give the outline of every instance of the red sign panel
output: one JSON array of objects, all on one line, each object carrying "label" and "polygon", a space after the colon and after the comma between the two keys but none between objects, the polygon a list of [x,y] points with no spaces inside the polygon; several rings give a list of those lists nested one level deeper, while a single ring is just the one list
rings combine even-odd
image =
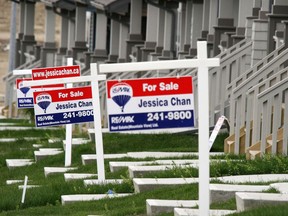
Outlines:
[{"label": "red sign panel", "polygon": [[32,79],[35,80],[52,79],[61,78],[76,77],[81,75],[80,66],[78,65],[74,65],[72,66],[68,66],[54,67],[40,68],[32,69]]}]

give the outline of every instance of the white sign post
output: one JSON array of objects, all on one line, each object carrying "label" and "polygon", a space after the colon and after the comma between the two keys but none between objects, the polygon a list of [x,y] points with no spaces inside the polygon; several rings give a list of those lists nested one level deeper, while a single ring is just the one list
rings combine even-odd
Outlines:
[{"label": "white sign post", "polygon": [[[67,167],[71,166],[72,160],[72,124],[67,124],[66,127],[65,142],[66,140],[65,151],[65,167]],[[68,58],[67,60],[67,64],[68,66],[72,66],[73,64],[73,58]],[[66,88],[71,88],[73,87],[73,83],[67,83],[66,86]]]},{"label": "white sign post", "polygon": [[199,215],[204,216],[208,216],[210,207],[209,182],[210,171],[209,162],[209,95],[209,91],[208,68],[211,67],[219,66],[220,62],[218,58],[207,58],[207,41],[198,41],[197,44],[198,59],[182,60],[168,60],[164,61],[144,62],[125,63],[119,64],[103,64],[99,66],[101,73],[122,72],[129,72],[152,70],[178,69],[187,68],[191,68],[195,67],[198,68],[198,75],[199,91],[201,95],[198,100],[199,118],[198,117],[199,125]]},{"label": "white sign post", "polygon": [[[98,180],[100,181],[104,181],[105,179],[104,155],[103,144],[102,129],[101,118],[100,103],[99,86],[98,79],[93,79],[91,80],[92,94],[93,105],[94,121],[94,129],[96,149],[97,161],[97,166]],[[90,68],[92,77],[98,77],[98,71],[97,64],[91,64]]]},{"label": "white sign post", "polygon": [[[199,121],[198,119],[199,129],[198,147],[199,155],[199,211],[199,215],[204,216],[209,216],[210,202],[209,182],[210,174],[209,151],[210,151],[209,142],[209,80],[208,67],[203,64],[198,67],[198,92],[201,93],[201,97],[198,95],[198,109]],[[197,42],[197,56],[199,60],[207,59],[207,50],[206,43],[201,43]]]}]

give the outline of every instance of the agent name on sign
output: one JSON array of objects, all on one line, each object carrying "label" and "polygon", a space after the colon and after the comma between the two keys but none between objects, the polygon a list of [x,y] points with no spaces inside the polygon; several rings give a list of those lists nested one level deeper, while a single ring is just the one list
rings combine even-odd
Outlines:
[{"label": "agent name on sign", "polygon": [[56,106],[56,110],[66,109],[70,109],[80,107],[87,107],[91,106],[91,107],[93,106],[92,101],[87,101],[89,102],[84,101],[80,101],[77,103],[73,103],[69,102],[64,104],[61,104],[57,103]]},{"label": "agent name on sign", "polygon": [[[157,98],[153,100],[146,100],[140,99],[140,104],[139,102],[138,107],[142,108],[143,107],[154,107],[169,106],[169,101],[167,100],[162,100]],[[186,99],[181,98],[181,99],[177,97],[172,97],[170,100],[170,104],[173,106],[178,106],[191,105],[192,103],[191,99],[189,98],[184,98]]]}]

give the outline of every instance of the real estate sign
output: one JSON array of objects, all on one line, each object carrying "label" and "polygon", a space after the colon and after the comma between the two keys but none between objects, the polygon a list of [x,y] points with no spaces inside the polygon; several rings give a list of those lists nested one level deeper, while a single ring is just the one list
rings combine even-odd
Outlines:
[{"label": "real estate sign", "polygon": [[34,100],[34,106],[36,126],[38,127],[59,125],[66,124],[70,124],[86,122],[94,121],[93,114],[92,92],[90,86],[83,87],[64,89],[60,89],[48,91],[38,92],[34,92],[33,96]]},{"label": "real estate sign", "polygon": [[17,107],[20,108],[33,108],[34,106],[33,96],[33,92],[37,91],[41,91],[49,89],[50,90],[55,89],[64,88],[64,84],[48,85],[43,86],[39,86],[27,87],[23,86],[23,81],[33,80],[31,79],[33,78],[23,78],[19,79],[16,79],[16,89],[17,103]]},{"label": "real estate sign", "polygon": [[184,128],[194,127],[194,105],[192,77],[185,76],[187,77],[163,78],[135,79],[118,81],[107,81],[107,104],[109,128],[110,131],[146,130],[153,129]]}]

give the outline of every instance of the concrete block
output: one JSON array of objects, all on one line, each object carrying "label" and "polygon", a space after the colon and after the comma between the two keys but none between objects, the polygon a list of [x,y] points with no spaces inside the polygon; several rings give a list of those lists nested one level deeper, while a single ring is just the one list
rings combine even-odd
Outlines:
[{"label": "concrete block", "polygon": [[57,155],[63,153],[63,151],[54,149],[48,150],[49,149],[42,150],[44,149],[38,151],[34,151],[35,160],[38,161],[45,158],[46,157]]},{"label": "concrete block", "polygon": [[[82,163],[84,165],[94,163],[96,163],[97,157],[97,155],[95,154],[84,154],[86,155],[81,155]],[[104,159],[111,159],[120,158],[127,157],[127,154],[123,153],[125,154],[104,154]]]},{"label": "concrete block", "polygon": [[54,138],[52,139],[48,139],[48,143],[52,144],[55,143],[60,142],[63,140],[59,138]]},{"label": "concrete block", "polygon": [[[192,152],[188,153],[186,152],[182,153],[176,152],[128,152],[127,154],[123,153],[124,154],[104,154],[104,158],[107,159],[119,158],[128,157],[140,159],[144,159],[148,157],[159,158],[171,157],[173,158],[177,157],[181,157],[189,155],[190,156],[191,155],[198,156],[198,153],[196,152]],[[81,156],[82,160],[82,164],[96,163],[97,155],[95,154],[86,154]],[[223,155],[225,153],[221,152],[211,152],[210,155],[211,156]]]},{"label": "concrete block", "polygon": [[276,205],[283,204],[288,202],[288,194],[284,194],[266,193],[257,193],[241,192],[237,192],[236,195],[237,212],[238,211],[244,211],[249,210],[249,209],[258,207],[262,205]]},{"label": "concrete block", "polygon": [[[75,146],[87,144],[87,143],[91,141],[89,139],[81,138],[72,138],[72,146]],[[63,148],[65,149],[66,145],[66,140],[62,140],[63,144]]]},{"label": "concrete block", "polygon": [[7,130],[14,130],[15,131],[26,130],[37,129],[35,127],[31,127],[17,126],[1,126],[0,129],[0,131]]},{"label": "concrete block", "polygon": [[39,151],[44,152],[58,151],[62,151],[62,148],[39,148]]},{"label": "concrete block", "polygon": [[133,195],[130,193],[124,193],[122,194],[84,194],[66,195],[62,195],[61,197],[61,201],[62,205],[69,204],[77,202],[91,201],[96,200],[107,198],[111,198],[122,197],[130,195]]},{"label": "concrete block", "polygon": [[198,155],[194,153],[196,152],[128,152],[127,155],[132,158],[143,159],[148,157],[157,158],[162,158],[175,157],[192,156]]},{"label": "concrete block", "polygon": [[[196,168],[199,162],[198,160],[188,159],[181,159],[179,160],[175,159],[171,159],[169,160],[164,160],[146,161],[120,161],[116,162],[110,161],[109,164],[111,173],[112,172],[118,171],[118,170],[129,167],[130,166],[136,166],[153,165],[176,165],[174,166],[180,165],[184,165],[193,164]],[[153,169],[152,167],[151,169]]]},{"label": "concrete block", "polygon": [[[171,158],[187,156],[198,156],[198,152],[129,152],[127,153],[128,157],[136,158],[140,159],[141,158],[153,157],[154,158]],[[224,155],[223,154],[225,153],[221,152],[210,152],[210,156]]]},{"label": "concrete block", "polygon": [[[180,165],[195,164],[199,164],[199,160],[197,159],[170,159],[166,160],[155,160],[156,165],[157,164],[164,165]],[[212,159],[211,161],[213,161]]]},{"label": "concrete block", "polygon": [[[120,161],[116,162],[110,161],[109,164],[111,173],[127,167],[134,166],[139,166],[151,165],[150,167],[147,166],[147,168],[143,168],[143,171],[151,169],[151,171],[157,170],[156,166],[154,169],[152,166],[157,165],[165,165],[171,169],[172,168],[176,166],[183,166],[185,165],[197,168],[199,163],[199,161],[198,160],[190,159],[172,159],[168,160],[164,160],[146,161]],[[212,160],[209,162],[222,162],[227,160]],[[157,166],[159,167],[159,171],[161,170],[165,170],[165,167]],[[135,170],[138,169],[139,172],[142,168],[140,167],[138,168],[134,168]]]},{"label": "concrete block", "polygon": [[263,174],[259,175],[249,175],[231,176],[227,176],[215,178],[211,178],[219,180],[224,183],[229,183],[233,184],[242,183],[251,183],[262,182],[260,183],[269,182],[275,182],[279,181],[280,182],[287,181],[288,179],[288,174]]},{"label": "concrete block", "polygon": [[155,162],[153,161],[122,161],[116,162],[110,161],[109,164],[110,170],[111,172],[115,172],[120,170],[124,168],[127,168],[129,166],[139,166],[144,165],[155,164]]},{"label": "concrete block", "polygon": [[2,122],[4,123],[0,123],[0,126],[1,128],[6,126],[10,126],[17,125],[16,123],[12,123]]},{"label": "concrete block", "polygon": [[[27,185],[26,188],[27,189],[36,188],[41,186],[39,185]],[[18,189],[23,189],[24,187],[24,185],[20,185],[19,184]]]},{"label": "concrete block", "polygon": [[256,185],[244,185],[224,184],[210,184],[210,203],[221,202],[222,202],[226,201],[235,197],[235,193],[238,192],[261,192],[270,188],[270,186]]},{"label": "concrete block", "polygon": [[84,180],[84,184],[85,186],[92,185],[98,185],[113,184],[121,184],[123,181],[123,179],[107,179],[103,181],[101,181],[97,179],[86,179]]},{"label": "concrete block", "polygon": [[42,128],[21,126],[17,126],[17,124],[13,123],[0,123],[0,131],[7,130],[12,130],[16,131],[23,130],[35,130],[39,129],[44,130],[52,130],[55,128]]},{"label": "concrete block", "polygon": [[[19,138],[0,138],[0,142],[14,142],[18,140],[19,140]],[[38,137],[23,137],[20,139],[28,140],[36,140],[40,138]]]},{"label": "concrete block", "polygon": [[88,178],[97,177],[97,174],[81,173],[64,173],[64,177],[65,181],[77,180],[84,179]]},{"label": "concrete block", "polygon": [[11,169],[25,166],[29,166],[36,162],[34,162],[30,159],[6,159],[6,164],[9,169]]},{"label": "concrete block", "polygon": [[170,170],[176,167],[183,168],[198,167],[198,164],[186,164],[188,165],[180,164],[174,165],[160,165],[142,166],[128,166],[129,176],[130,178],[134,178],[141,177],[141,175],[143,175],[147,173],[159,172],[160,171]]},{"label": "concrete block", "polygon": [[32,144],[33,148],[40,148],[44,145],[40,144],[33,144],[33,146]]},{"label": "concrete block", "polygon": [[[199,210],[197,209],[179,208],[174,208],[174,216],[199,216]],[[232,214],[236,212],[237,211],[231,210],[210,210],[209,215],[212,216],[222,216]]]},{"label": "concrete block", "polygon": [[153,178],[134,178],[133,181],[134,186],[135,190],[136,193],[153,190],[153,189],[165,186],[171,186],[189,184],[194,183],[198,183],[198,178],[161,178],[157,179]]},{"label": "concrete block", "polygon": [[64,173],[68,171],[75,170],[78,168],[76,167],[44,167],[44,172],[46,178],[48,176],[54,174]]},{"label": "concrete block", "polygon": [[24,182],[24,180],[6,180],[6,184],[9,185],[16,184]]},{"label": "concrete block", "polygon": [[286,182],[282,182],[280,183],[276,183],[270,184],[270,186],[276,189],[281,193],[284,194],[288,194],[288,183]]},{"label": "concrete block", "polygon": [[151,199],[147,199],[146,202],[146,212],[148,216],[152,216],[157,215],[161,213],[166,213],[173,212],[176,207],[181,208],[179,207],[186,208],[192,208],[197,206],[198,205],[198,201],[194,200],[167,200]]}]

